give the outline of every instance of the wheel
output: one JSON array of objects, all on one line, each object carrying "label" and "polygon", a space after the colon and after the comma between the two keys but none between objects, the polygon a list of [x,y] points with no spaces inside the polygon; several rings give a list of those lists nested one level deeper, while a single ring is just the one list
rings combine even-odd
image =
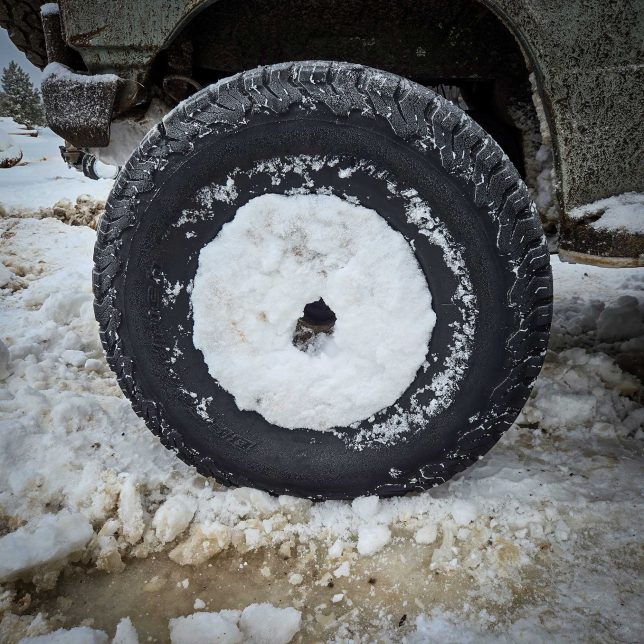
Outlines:
[{"label": "wheel", "polygon": [[163,443],[200,472],[225,483],[320,499],[397,494],[441,484],[486,453],[518,415],[540,370],[547,346],[552,304],[552,284],[548,253],[535,209],[518,174],[496,143],[457,107],[417,84],[388,73],[343,62],[299,62],[262,67],[224,80],[187,99],[149,133],[118,176],[99,229],[94,258],[95,309],[107,358],[132,406]]},{"label": "wheel", "polygon": [[40,6],[45,4],[45,0],[0,0],[0,26],[7,29],[9,36],[18,49],[22,51],[35,66],[42,69],[47,65],[47,55],[40,13]]}]

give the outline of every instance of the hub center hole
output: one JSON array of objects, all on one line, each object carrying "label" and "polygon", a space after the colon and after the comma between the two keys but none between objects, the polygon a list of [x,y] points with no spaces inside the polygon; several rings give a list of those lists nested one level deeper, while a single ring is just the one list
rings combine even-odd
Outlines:
[{"label": "hub center hole", "polygon": [[303,315],[297,320],[295,331],[293,337],[293,344],[299,349],[303,351],[308,352],[315,350],[323,336],[331,335],[337,318],[332,309],[326,304],[321,297],[317,301],[306,304],[303,311]]}]

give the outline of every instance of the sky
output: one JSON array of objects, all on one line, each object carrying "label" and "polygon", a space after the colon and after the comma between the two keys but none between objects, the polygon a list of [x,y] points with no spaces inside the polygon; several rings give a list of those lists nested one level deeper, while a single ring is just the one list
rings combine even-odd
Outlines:
[{"label": "sky", "polygon": [[7,66],[11,60],[15,60],[30,76],[34,85],[39,87],[41,78],[42,72],[28,61],[25,55],[16,48],[11,41],[6,30],[0,27],[0,70]]}]

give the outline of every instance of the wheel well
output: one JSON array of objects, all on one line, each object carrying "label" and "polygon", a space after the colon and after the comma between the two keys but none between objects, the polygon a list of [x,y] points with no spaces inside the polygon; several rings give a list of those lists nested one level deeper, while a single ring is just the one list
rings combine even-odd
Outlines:
[{"label": "wheel well", "polygon": [[[392,72],[433,88],[460,105],[494,137],[511,159],[536,196],[545,161],[551,165],[551,152],[543,153],[540,119],[534,104],[530,75],[534,70],[526,49],[489,5],[488,0],[435,0],[420,3],[416,0],[324,0],[287,0],[277,3],[272,0],[213,0],[202,3],[177,29],[168,46],[158,57],[153,68],[153,77],[170,93],[164,97],[172,103],[183,99],[199,85],[206,85],[237,72],[262,65],[293,60],[338,60],[362,64]],[[554,208],[554,200],[539,206],[544,217]]]}]

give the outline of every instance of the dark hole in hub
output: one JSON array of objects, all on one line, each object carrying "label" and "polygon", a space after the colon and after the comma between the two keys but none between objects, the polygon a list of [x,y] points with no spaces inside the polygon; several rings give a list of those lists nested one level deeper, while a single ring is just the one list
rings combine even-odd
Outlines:
[{"label": "dark hole in hub", "polygon": [[307,323],[315,325],[328,325],[332,328],[337,318],[335,314],[329,306],[321,298],[315,302],[309,303],[305,305],[303,313],[303,318]]},{"label": "dark hole in hub", "polygon": [[293,338],[293,344],[299,349],[303,351],[308,351],[314,347],[314,342],[319,334],[331,335],[337,318],[332,309],[320,298],[319,300],[306,304],[303,312],[303,316],[298,319]]}]

